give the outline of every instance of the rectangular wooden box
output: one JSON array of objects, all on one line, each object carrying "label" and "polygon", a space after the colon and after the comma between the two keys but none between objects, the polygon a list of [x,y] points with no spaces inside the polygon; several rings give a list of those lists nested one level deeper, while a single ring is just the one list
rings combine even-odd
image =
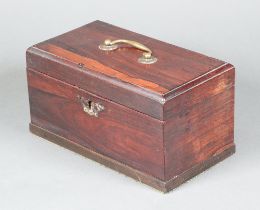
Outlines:
[{"label": "rectangular wooden box", "polygon": [[174,188],[235,152],[234,137],[234,67],[230,64],[169,44],[99,21],[95,21],[82,27],[30,47],[27,51],[27,70],[31,118],[30,129],[33,133],[63,146],[112,168],[160,190],[166,192]]}]

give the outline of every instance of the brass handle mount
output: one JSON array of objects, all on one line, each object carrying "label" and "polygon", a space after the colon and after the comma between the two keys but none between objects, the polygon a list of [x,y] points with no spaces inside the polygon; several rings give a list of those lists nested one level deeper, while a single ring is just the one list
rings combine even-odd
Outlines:
[{"label": "brass handle mount", "polygon": [[158,59],[152,55],[152,51],[149,48],[142,44],[138,42],[130,40],[120,39],[112,41],[108,39],[106,39],[103,43],[99,45],[99,49],[106,51],[111,51],[119,48],[120,47],[119,44],[128,44],[140,50],[144,51],[143,55],[138,59],[138,62],[144,64],[151,64],[155,63]]}]

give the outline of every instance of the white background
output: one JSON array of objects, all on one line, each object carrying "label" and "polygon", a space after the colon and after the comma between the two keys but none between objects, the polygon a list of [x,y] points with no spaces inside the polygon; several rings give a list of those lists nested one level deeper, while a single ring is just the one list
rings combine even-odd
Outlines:
[{"label": "white background", "polygon": [[[0,0],[0,210],[73,210],[80,209],[99,210],[103,209],[120,210],[149,210],[158,209],[162,210],[175,209],[221,210],[226,209],[231,210],[260,209],[260,85],[260,5],[258,0],[212,0],[187,0],[113,1],[98,0],[92,1],[84,0],[80,1],[28,0],[6,1]],[[234,64],[236,68],[236,93],[235,140],[237,147],[237,153],[233,156],[202,174],[168,194],[163,194],[96,163],[33,135],[28,132],[29,116],[29,109],[25,68],[25,51],[27,47],[85,24],[97,19],[102,20],[158,39],[215,57]]]}]

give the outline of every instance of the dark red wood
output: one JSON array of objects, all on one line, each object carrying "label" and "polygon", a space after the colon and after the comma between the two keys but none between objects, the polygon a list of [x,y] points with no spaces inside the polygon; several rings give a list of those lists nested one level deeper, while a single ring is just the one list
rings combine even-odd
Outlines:
[{"label": "dark red wood", "polygon": [[[164,163],[162,130],[163,122],[145,115],[92,94],[78,88],[32,70],[28,70],[28,80],[30,99],[31,120],[32,124],[36,125],[88,148],[96,151],[156,177],[164,180]],[[100,113],[98,118],[91,116],[84,112],[82,106],[77,97],[80,96],[89,99],[94,102],[100,102],[106,109]]]},{"label": "dark red wood", "polygon": [[[188,82],[205,73],[225,63],[224,62],[166,43],[154,39],[99,21],[95,21],[77,29],[41,43],[35,46],[35,48],[43,50],[66,59],[74,63],[83,62],[90,71],[98,72],[138,86],[142,88],[147,89],[160,94],[164,94],[182,84]],[[158,62],[152,65],[146,65],[140,64],[136,61],[142,52],[134,48],[130,47],[120,48],[115,51],[107,52],[101,51],[98,47],[104,40],[109,38],[113,40],[122,38],[127,39],[134,40],[146,45],[153,50],[154,54],[158,59]]]},{"label": "dark red wood", "polygon": [[234,145],[234,68],[230,66],[230,69],[215,76],[207,81],[178,96],[172,100],[167,102],[164,107],[166,121],[164,127],[165,166],[165,179],[167,180],[182,173],[190,168],[194,165],[206,160],[215,155]]},{"label": "dark red wood", "polygon": [[[233,153],[235,149],[234,140],[234,92],[235,68],[230,64],[132,32],[98,21],[96,21],[82,27],[36,45],[27,50],[27,65],[31,118],[31,130],[38,135],[48,138],[59,144],[65,144],[67,148],[75,147],[77,151],[85,152],[92,157],[94,152],[95,159],[109,157],[105,161],[106,165],[112,165],[120,171],[129,172],[131,176],[164,191],[168,191]],[[143,52],[127,46],[111,52],[104,52],[98,49],[98,45],[108,38],[113,40],[119,38],[135,40],[144,44],[151,48],[158,59],[157,63],[149,65],[138,64],[137,60]],[[97,118],[89,115],[84,112],[78,96],[83,97],[102,104],[105,108]]]},{"label": "dark red wood", "polygon": [[149,115],[158,119],[162,119],[163,115],[162,102],[163,98],[150,92],[127,83],[124,83],[104,75],[99,75],[85,69],[80,68],[78,64],[73,64],[56,56],[47,54],[34,48],[30,48],[27,52],[27,67],[43,73],[72,85],[76,85],[81,88],[104,98],[108,98],[115,102]]},{"label": "dark red wood", "polygon": [[[170,97],[175,95],[177,91],[187,89],[186,86],[191,86],[221,70],[225,71],[226,63],[173,45],[169,44],[99,21],[96,21],[62,35],[38,44],[27,50],[27,66],[73,85],[77,84],[81,87],[100,96],[111,99],[116,102],[159,119],[163,120],[163,111],[161,105]],[[101,51],[98,47],[107,37],[113,40],[121,38],[134,40],[144,44],[151,48],[158,59],[157,63],[150,65],[139,64],[137,60],[141,55],[141,51],[131,47],[126,46],[117,50],[109,52]],[[98,81],[99,87],[95,87]],[[120,88],[120,93],[116,91]],[[134,102],[139,100],[139,104]]]},{"label": "dark red wood", "polygon": [[78,144],[65,138],[33,124],[30,124],[30,131],[34,134],[46,139],[61,146],[84,156],[88,158],[96,161],[106,166],[133,178],[142,183],[144,183],[157,189],[163,192],[167,192],[177,187],[193,177],[204,171],[210,167],[218,163],[231,155],[235,152],[235,146],[232,146],[213,156],[204,161],[197,164],[180,174],[180,175],[176,176],[169,180],[165,181],[159,179],[143,172],[135,169],[124,164],[109,157],[96,152]]}]

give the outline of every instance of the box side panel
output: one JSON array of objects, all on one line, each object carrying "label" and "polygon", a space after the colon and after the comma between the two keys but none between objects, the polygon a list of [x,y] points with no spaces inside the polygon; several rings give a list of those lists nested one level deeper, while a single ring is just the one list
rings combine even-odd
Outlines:
[{"label": "box side panel", "polygon": [[[100,73],[91,71],[79,60],[77,64],[67,60],[55,55],[51,54],[39,49],[32,47],[27,50],[27,67],[67,83],[80,88],[117,103],[161,120],[163,119],[163,112],[162,103],[163,97],[155,93],[143,89],[126,82],[123,82],[113,77],[113,75],[109,76]],[[137,78],[136,81],[140,81]]]},{"label": "box side panel", "polygon": [[[164,179],[164,173],[163,142],[162,137],[163,131],[162,126],[163,122],[153,118],[87,92],[83,90],[38,72],[31,69],[27,69],[28,77],[31,118],[31,123],[80,145],[132,167],[136,169],[160,179]],[[99,113],[98,117],[91,116],[84,112],[83,107],[78,97],[80,97],[98,103],[104,106],[104,110]]]},{"label": "box side panel", "polygon": [[165,163],[165,178],[168,180],[183,173],[197,164],[201,163],[231,147],[234,146],[234,68],[232,67],[209,79],[167,102],[164,106],[168,113],[171,109],[171,117],[166,121],[164,129]]}]

